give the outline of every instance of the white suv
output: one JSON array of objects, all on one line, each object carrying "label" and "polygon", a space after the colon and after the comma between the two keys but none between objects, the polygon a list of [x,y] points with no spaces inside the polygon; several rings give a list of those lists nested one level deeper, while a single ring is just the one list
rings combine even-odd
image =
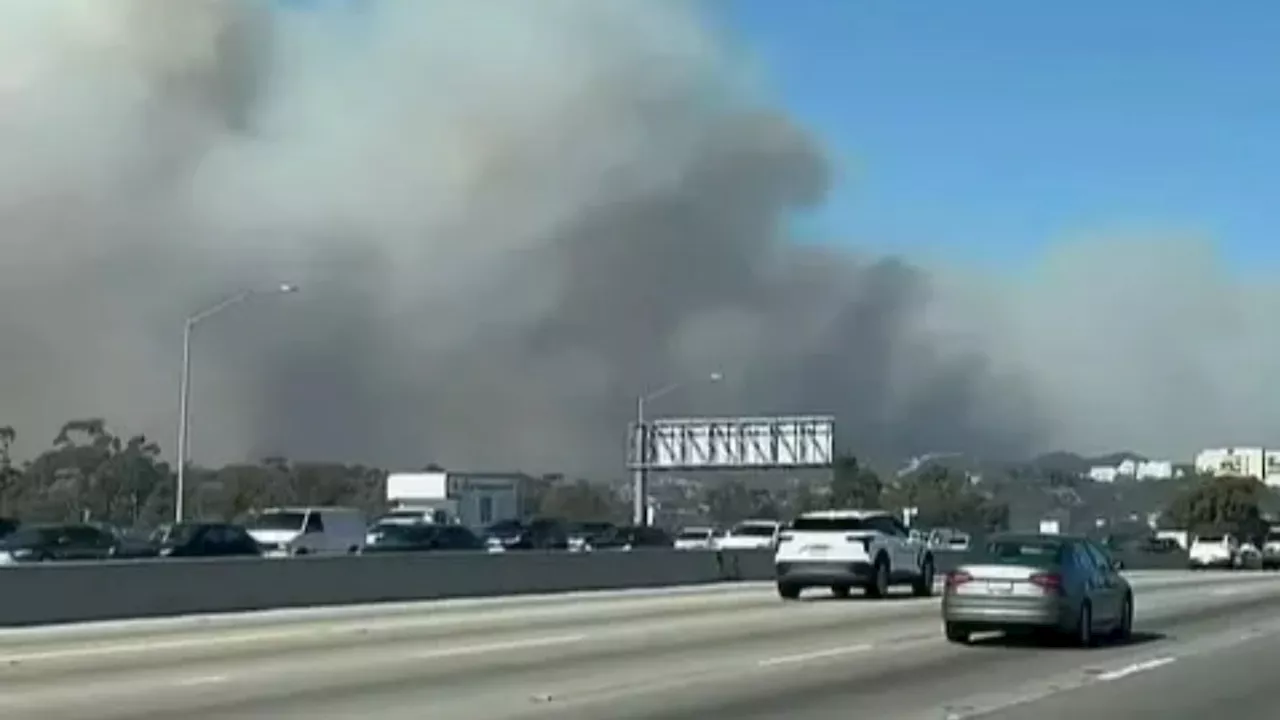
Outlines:
[{"label": "white suv", "polygon": [[1191,569],[1213,568],[1230,569],[1236,567],[1239,553],[1239,546],[1237,540],[1229,534],[1207,534],[1196,537],[1189,550],[1189,565]]},{"label": "white suv", "polygon": [[870,597],[885,597],[893,584],[909,584],[916,596],[930,596],[934,588],[934,559],[927,543],[912,537],[908,529],[891,513],[881,510],[831,510],[803,514],[780,536],[775,558],[776,581],[779,594],[785,599],[797,599],[804,588],[822,586],[829,587],[836,596],[847,596],[853,587],[862,587]]}]

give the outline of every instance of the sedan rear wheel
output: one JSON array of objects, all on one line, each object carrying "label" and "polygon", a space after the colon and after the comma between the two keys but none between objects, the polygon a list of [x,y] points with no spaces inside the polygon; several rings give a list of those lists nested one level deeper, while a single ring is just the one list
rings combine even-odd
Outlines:
[{"label": "sedan rear wheel", "polygon": [[1126,596],[1123,602],[1120,619],[1113,634],[1113,640],[1120,642],[1126,642],[1130,640],[1132,636],[1132,630],[1134,610],[1132,597]]},{"label": "sedan rear wheel", "polygon": [[1091,647],[1095,644],[1093,632],[1093,622],[1091,608],[1088,602],[1083,602],[1081,606],[1077,622],[1075,642],[1077,646],[1086,648]]}]

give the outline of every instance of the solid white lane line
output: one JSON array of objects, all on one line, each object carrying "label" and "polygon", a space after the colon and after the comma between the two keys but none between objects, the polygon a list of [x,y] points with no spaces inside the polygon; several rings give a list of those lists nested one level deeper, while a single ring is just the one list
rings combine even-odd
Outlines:
[{"label": "solid white lane line", "polygon": [[414,653],[409,656],[415,659],[441,659],[493,653],[497,652],[514,651],[578,643],[588,640],[587,634],[550,636],[503,642],[452,647]]},{"label": "solid white lane line", "polygon": [[1178,660],[1175,656],[1166,656],[1132,664],[1116,670],[1098,674],[1095,679],[1103,682],[1112,681],[1168,665]]},{"label": "solid white lane line", "polygon": [[177,681],[175,685],[182,687],[191,687],[196,686],[217,684],[225,682],[229,679],[226,675],[210,675],[208,676],[201,676],[188,678]]},{"label": "solid white lane line", "polygon": [[862,644],[819,650],[791,655],[773,657],[759,660],[756,664],[760,667],[768,667],[780,665],[800,663],[816,660],[870,651],[874,646],[870,644]]}]

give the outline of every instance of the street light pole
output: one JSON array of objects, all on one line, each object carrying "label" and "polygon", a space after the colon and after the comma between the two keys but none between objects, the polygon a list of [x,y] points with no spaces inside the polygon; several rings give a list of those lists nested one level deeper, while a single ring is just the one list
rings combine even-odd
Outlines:
[{"label": "street light pole", "polygon": [[281,284],[272,291],[248,290],[234,294],[187,317],[184,322],[182,346],[182,364],[180,378],[180,389],[177,460],[174,521],[180,523],[185,519],[185,485],[189,446],[189,423],[191,352],[192,337],[195,326],[200,322],[251,298],[257,295],[268,294],[287,294],[297,292],[297,285]]},{"label": "street light pole", "polygon": [[[651,445],[646,417],[646,404],[684,387],[685,383],[677,382],[638,396],[636,400],[635,449],[635,466],[633,470],[633,526],[644,527],[649,526],[648,499],[648,475]],[[713,372],[705,379],[709,382],[718,382],[724,378],[720,372]]]}]

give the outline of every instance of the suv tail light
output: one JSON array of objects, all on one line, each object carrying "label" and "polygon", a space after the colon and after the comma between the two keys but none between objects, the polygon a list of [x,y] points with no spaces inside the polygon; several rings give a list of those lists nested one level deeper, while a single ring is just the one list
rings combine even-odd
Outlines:
[{"label": "suv tail light", "polygon": [[1040,588],[1047,594],[1052,593],[1056,594],[1061,592],[1063,588],[1061,575],[1048,573],[1038,573],[1031,576],[1029,579],[1032,584]]},{"label": "suv tail light", "polygon": [[946,588],[953,589],[972,581],[974,579],[972,575],[963,571],[953,571],[947,574],[945,584]]}]

